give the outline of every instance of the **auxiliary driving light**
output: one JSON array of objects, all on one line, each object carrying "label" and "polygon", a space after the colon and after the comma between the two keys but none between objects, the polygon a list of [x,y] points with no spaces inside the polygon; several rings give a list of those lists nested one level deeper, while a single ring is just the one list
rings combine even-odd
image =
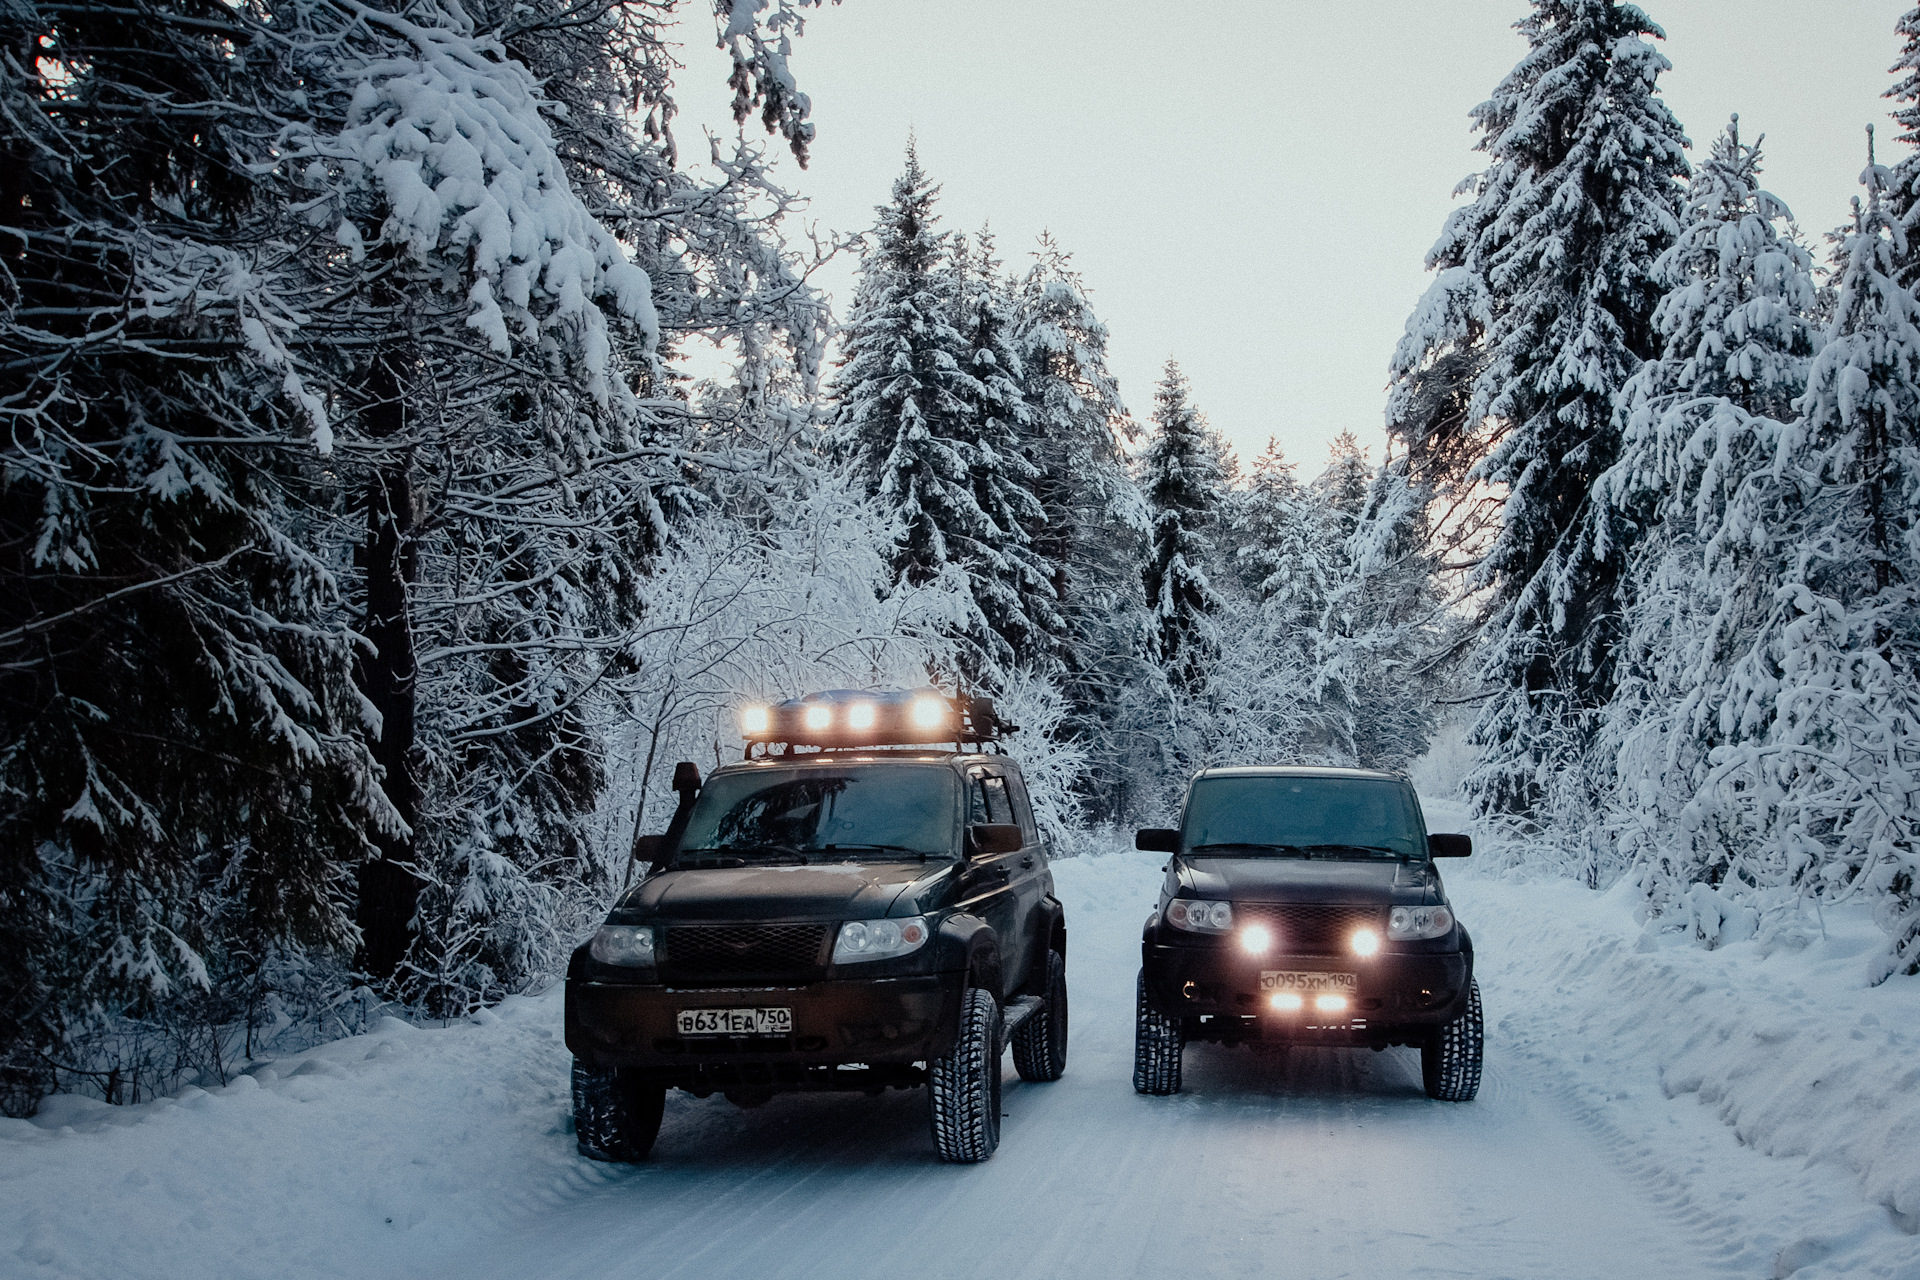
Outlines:
[{"label": "auxiliary driving light", "polygon": [[1261,954],[1269,950],[1272,944],[1272,934],[1265,926],[1251,925],[1240,933],[1240,945],[1244,951],[1254,954]]},{"label": "auxiliary driving light", "polygon": [[1302,996],[1296,993],[1284,992],[1272,995],[1270,999],[1270,1006],[1276,1010],[1290,1012],[1296,1012],[1302,1009],[1304,1004]]},{"label": "auxiliary driving light", "polygon": [[806,728],[812,730],[820,730],[830,727],[832,720],[831,708],[824,706],[813,706],[806,709],[803,721]]},{"label": "auxiliary driving light", "polygon": [[742,713],[742,727],[745,734],[765,733],[770,727],[770,708],[764,705],[754,705],[744,709]]},{"label": "auxiliary driving light", "polygon": [[1350,941],[1351,947],[1354,953],[1363,956],[1371,956],[1379,951],[1381,944],[1380,936],[1376,931],[1362,928],[1353,934]]},{"label": "auxiliary driving light", "polygon": [[1315,1007],[1318,1012],[1325,1013],[1336,1013],[1344,1011],[1347,1006],[1347,1000],[1344,996],[1334,995],[1320,995],[1315,998]]},{"label": "auxiliary driving light", "polygon": [[921,697],[912,702],[911,719],[915,727],[927,729],[939,728],[947,721],[948,709],[940,699],[928,697]]},{"label": "auxiliary driving light", "polygon": [[858,730],[871,729],[875,722],[876,710],[874,704],[865,702],[852,705],[847,714],[848,728]]}]

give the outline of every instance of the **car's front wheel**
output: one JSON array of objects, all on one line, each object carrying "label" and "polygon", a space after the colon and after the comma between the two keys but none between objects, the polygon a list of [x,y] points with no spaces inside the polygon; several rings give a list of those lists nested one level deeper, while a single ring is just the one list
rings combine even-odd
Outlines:
[{"label": "car's front wheel", "polygon": [[572,1092],[576,1139],[580,1153],[594,1160],[629,1163],[645,1159],[655,1142],[663,1119],[665,1086],[641,1081],[633,1073],[614,1068],[592,1068],[575,1059],[572,1070]]},{"label": "car's front wheel", "polygon": [[990,991],[969,986],[963,996],[959,1036],[952,1053],[927,1064],[932,1137],[941,1158],[954,1163],[979,1163],[991,1157],[1000,1139],[1001,1077],[1001,1008]]},{"label": "car's front wheel", "polygon": [[1473,1100],[1478,1090],[1482,1069],[1484,1041],[1483,1011],[1477,981],[1471,981],[1466,1009],[1457,1017],[1440,1028],[1423,1044],[1421,1050],[1423,1081],[1428,1096],[1437,1100],[1460,1102]]},{"label": "car's front wheel", "polygon": [[1184,1033],[1181,1023],[1162,1014],[1152,1006],[1147,997],[1144,970],[1137,980],[1136,1003],[1136,1046],[1133,1081],[1136,1092],[1156,1096],[1177,1094],[1181,1088]]}]

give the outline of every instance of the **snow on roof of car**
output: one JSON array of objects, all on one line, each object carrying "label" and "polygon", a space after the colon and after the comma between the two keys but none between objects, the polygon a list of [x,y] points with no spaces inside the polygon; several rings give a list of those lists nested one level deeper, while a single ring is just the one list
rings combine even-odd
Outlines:
[{"label": "snow on roof of car", "polygon": [[1329,766],[1305,765],[1249,765],[1216,767],[1206,769],[1195,775],[1195,779],[1223,777],[1314,777],[1406,781],[1404,775],[1385,771]]}]

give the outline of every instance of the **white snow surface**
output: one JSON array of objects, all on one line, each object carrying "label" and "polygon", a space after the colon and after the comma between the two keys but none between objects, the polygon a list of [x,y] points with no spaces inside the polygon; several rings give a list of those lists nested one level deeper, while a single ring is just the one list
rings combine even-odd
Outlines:
[{"label": "white snow surface", "polygon": [[[1541,1277],[1868,1276],[1920,1280],[1920,981],[1865,985],[1863,958],[1880,940],[1870,920],[1828,913],[1826,939],[1797,952],[1645,946],[1627,901],[1562,882],[1519,883],[1447,867],[1455,905],[1474,934],[1489,1026],[1486,1080],[1476,1103],[1450,1106],[1423,1097],[1415,1051],[1189,1049],[1185,1092],[1169,1100],[1135,1096],[1129,1081],[1138,931],[1159,883],[1161,856],[1128,852],[1057,862],[1055,878],[1068,911],[1073,1028],[1068,1075],[1053,1085],[1022,1084],[1007,1063],[1003,1147],[984,1167],[940,1165],[927,1138],[923,1093],[784,1096],[755,1111],[674,1094],[653,1159],[633,1169],[592,1164],[573,1150],[558,988],[442,1028],[385,1021],[370,1032],[253,1068],[230,1084],[124,1109],[58,1096],[32,1121],[0,1121],[0,1275],[23,1277],[823,1277],[1408,1276]],[[1456,815],[1430,804],[1436,830]]]}]

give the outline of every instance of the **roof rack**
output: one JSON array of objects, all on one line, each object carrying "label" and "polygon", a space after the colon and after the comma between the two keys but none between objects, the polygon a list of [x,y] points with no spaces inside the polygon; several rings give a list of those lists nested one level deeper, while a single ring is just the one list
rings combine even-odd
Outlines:
[{"label": "roof rack", "polygon": [[957,751],[969,745],[1001,752],[1001,740],[1019,730],[999,714],[991,698],[970,694],[949,695],[931,686],[916,689],[826,690],[772,704],[751,704],[741,714],[742,732],[747,741],[746,758],[753,759],[756,746],[765,754],[793,754],[796,748],[818,749],[923,746],[952,742]]}]

